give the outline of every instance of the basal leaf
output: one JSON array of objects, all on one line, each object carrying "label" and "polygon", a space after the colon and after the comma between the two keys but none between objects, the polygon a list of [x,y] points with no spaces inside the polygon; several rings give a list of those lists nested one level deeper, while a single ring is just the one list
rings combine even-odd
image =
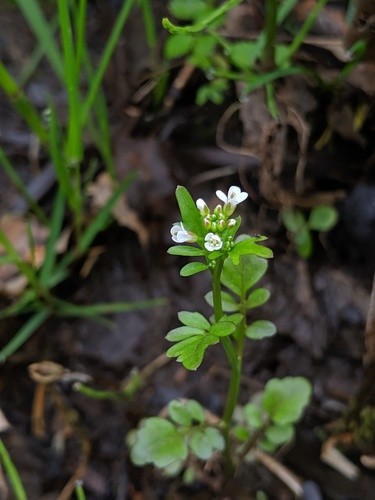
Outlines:
[{"label": "basal leaf", "polygon": [[280,445],[289,442],[293,438],[294,434],[294,429],[293,425],[289,424],[279,425],[275,424],[267,428],[265,432],[265,436],[267,440],[277,445]]},{"label": "basal leaf", "polygon": [[249,309],[261,306],[262,305],[267,302],[270,296],[270,291],[264,288],[259,288],[251,292],[246,301],[246,307]]},{"label": "basal leaf", "polygon": [[206,264],[199,262],[193,262],[186,264],[180,271],[180,275],[184,277],[187,277],[204,271],[208,268]]},{"label": "basal leaf", "polygon": [[272,379],[266,384],[262,399],[262,405],[274,422],[282,425],[297,422],[300,418],[303,411],[310,399],[312,391],[312,387],[309,381],[302,377],[287,377],[282,379]]},{"label": "basal leaf", "polygon": [[160,468],[164,468],[186,459],[188,452],[187,446],[184,439],[173,424],[167,420],[159,417],[153,417],[143,420],[136,434],[135,442],[131,448],[130,453],[133,463],[140,466],[151,463]]},{"label": "basal leaf", "polygon": [[224,447],[224,441],[223,437],[219,431],[215,428],[211,427],[207,427],[206,429],[200,430],[198,429],[192,433],[189,444],[192,451],[197,457],[203,460],[206,460],[210,458],[215,450],[222,450]]},{"label": "basal leaf", "polygon": [[170,418],[176,423],[188,427],[195,425],[197,423],[202,423],[205,419],[204,409],[197,401],[193,400],[185,400],[181,401],[177,400],[172,400],[168,406],[168,411]]},{"label": "basal leaf", "polygon": [[205,233],[205,228],[203,227],[202,218],[200,213],[197,207],[190,194],[186,188],[182,186],[178,186],[176,190],[176,196],[182,218],[182,222],[187,230],[191,231],[200,237],[204,237]]},{"label": "basal leaf", "polygon": [[180,322],[187,326],[204,330],[208,330],[211,326],[208,320],[201,314],[197,312],[182,311],[177,314]]},{"label": "basal leaf", "polygon": [[243,407],[243,414],[245,419],[248,426],[253,429],[257,429],[261,428],[264,422],[263,413],[261,409],[256,405],[253,403],[249,403]]},{"label": "basal leaf", "polygon": [[204,256],[205,252],[201,249],[197,247],[188,246],[182,245],[171,246],[167,251],[167,253],[171,255],[184,256]]},{"label": "basal leaf", "polygon": [[196,370],[202,362],[205,350],[211,345],[213,345],[219,342],[219,337],[209,334],[204,335],[198,335],[179,342],[175,345],[168,349],[166,355],[169,357],[176,357],[177,361],[181,362],[186,369],[191,370]]},{"label": "basal leaf", "polygon": [[276,326],[271,321],[265,320],[257,320],[247,327],[245,332],[246,336],[251,339],[258,340],[268,337],[273,336],[276,332]]}]

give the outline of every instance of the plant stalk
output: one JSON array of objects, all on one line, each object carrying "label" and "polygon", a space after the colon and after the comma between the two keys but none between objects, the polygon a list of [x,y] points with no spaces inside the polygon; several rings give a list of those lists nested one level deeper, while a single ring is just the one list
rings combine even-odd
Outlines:
[{"label": "plant stalk", "polygon": [[265,44],[263,56],[262,58],[263,68],[266,72],[275,69],[275,50],[277,30],[277,22],[278,0],[266,0],[265,5],[265,24],[264,28],[265,32]]}]

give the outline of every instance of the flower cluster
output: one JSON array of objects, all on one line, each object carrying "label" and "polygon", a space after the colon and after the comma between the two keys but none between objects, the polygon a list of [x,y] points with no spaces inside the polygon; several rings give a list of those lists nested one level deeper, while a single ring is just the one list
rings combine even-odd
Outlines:
[{"label": "flower cluster", "polygon": [[[196,205],[202,217],[204,226],[207,231],[204,240],[204,246],[209,252],[222,249],[224,244],[221,234],[225,229],[232,227],[236,224],[236,220],[229,217],[234,213],[236,206],[248,197],[247,192],[242,192],[240,188],[236,186],[231,186],[227,195],[219,190],[215,192],[217,196],[225,205],[218,204],[212,213],[204,200],[200,198],[196,201]],[[194,243],[198,239],[197,235],[190,231],[186,230],[181,222],[173,224],[171,231],[172,240],[176,243]]]}]

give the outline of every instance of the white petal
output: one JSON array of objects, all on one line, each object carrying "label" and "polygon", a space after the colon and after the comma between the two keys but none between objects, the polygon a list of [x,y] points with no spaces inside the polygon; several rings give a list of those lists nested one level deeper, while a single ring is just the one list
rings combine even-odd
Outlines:
[{"label": "white petal", "polygon": [[199,198],[200,199],[196,200],[196,205],[199,211],[203,211],[207,205],[203,199]]},{"label": "white petal", "polygon": [[237,197],[237,203],[241,203],[243,201],[247,199],[248,195],[249,194],[245,192],[241,192]]},{"label": "white petal", "polygon": [[216,192],[216,196],[222,201],[225,203],[227,202],[228,198],[221,190],[217,190]]}]

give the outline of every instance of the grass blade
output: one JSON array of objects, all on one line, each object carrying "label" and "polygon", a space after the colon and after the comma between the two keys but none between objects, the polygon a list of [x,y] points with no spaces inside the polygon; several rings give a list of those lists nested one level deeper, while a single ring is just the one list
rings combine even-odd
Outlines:
[{"label": "grass blade", "polygon": [[49,317],[50,313],[48,310],[44,309],[37,312],[33,315],[28,320],[15,335],[0,351],[0,362],[4,363],[7,358],[19,349],[31,336],[46,320]]},{"label": "grass blade", "polygon": [[51,25],[46,19],[40,7],[39,3],[35,0],[15,0],[18,6],[22,12],[36,38],[37,38],[58,78],[62,83],[64,80],[64,64],[56,42],[53,35],[53,29],[51,29]]},{"label": "grass blade", "polygon": [[50,234],[47,243],[45,253],[45,259],[41,268],[39,277],[41,286],[47,286],[53,274],[56,260],[56,249],[57,243],[62,231],[65,209],[65,197],[62,190],[59,189],[55,197],[53,211],[50,226]]},{"label": "grass blade", "polygon": [[109,303],[93,304],[85,306],[86,305],[78,305],[61,300],[55,301],[59,308],[58,310],[59,314],[66,316],[74,316],[90,318],[97,316],[127,312],[142,310],[148,308],[158,307],[166,305],[166,300],[162,298],[157,298],[155,299],[144,300],[133,302],[121,302]]},{"label": "grass blade", "polygon": [[88,94],[81,110],[81,123],[86,124],[88,116],[99,89],[109,62],[126,21],[135,2],[135,0],[125,0],[119,13],[116,21],[106,45],[94,77],[91,83]]},{"label": "grass blade", "polygon": [[26,493],[19,475],[17,470],[4,444],[0,438],[0,457],[4,467],[6,473],[10,483],[16,500],[27,500]]},{"label": "grass blade", "polygon": [[19,114],[25,121],[32,132],[39,138],[41,142],[46,143],[48,140],[48,136],[36,110],[30,102],[18,84],[10,74],[2,62],[0,60],[0,86],[7,95],[13,106]]},{"label": "grass blade", "polygon": [[48,224],[47,218],[44,212],[37,202],[31,197],[29,193],[27,188],[16,170],[10,162],[2,148],[0,146],[0,162],[2,165],[6,174],[13,184],[18,190],[24,199],[29,205],[35,214],[43,223]]}]

